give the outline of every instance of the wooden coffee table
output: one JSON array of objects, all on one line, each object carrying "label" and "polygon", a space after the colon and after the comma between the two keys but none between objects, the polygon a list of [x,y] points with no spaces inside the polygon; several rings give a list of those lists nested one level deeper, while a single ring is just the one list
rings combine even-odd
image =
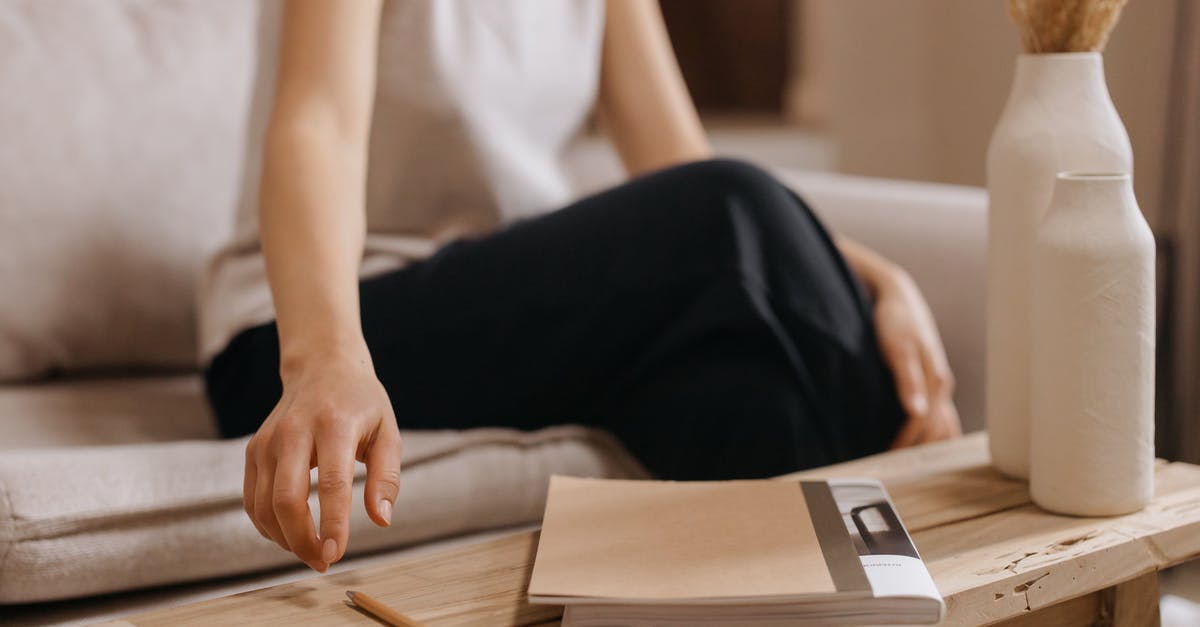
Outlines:
[{"label": "wooden coffee table", "polygon": [[[1047,514],[1031,504],[1025,483],[1004,478],[989,467],[984,435],[972,435],[962,439],[899,451],[794,475],[786,478],[868,476],[884,481],[947,603],[946,625],[1158,625],[1157,571],[1200,556],[1200,466],[1160,462],[1156,471],[1157,488],[1155,501],[1142,512],[1116,518],[1077,518]],[[302,625],[373,625],[377,622],[344,603],[346,589],[363,590],[413,618],[432,625],[556,625],[562,608],[526,604],[525,591],[537,544],[537,532],[525,532],[442,552],[133,616],[115,624],[154,625],[271,624]]]}]

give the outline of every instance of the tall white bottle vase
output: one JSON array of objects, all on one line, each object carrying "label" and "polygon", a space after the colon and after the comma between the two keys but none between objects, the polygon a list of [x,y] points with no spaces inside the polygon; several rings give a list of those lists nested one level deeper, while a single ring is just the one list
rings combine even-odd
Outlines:
[{"label": "tall white bottle vase", "polygon": [[1032,255],[1036,270],[1032,278],[1031,494],[1034,501],[1045,509],[1060,513],[1085,516],[1119,515],[1142,509],[1153,494],[1154,432],[1155,247],[1152,234],[1137,205],[1129,174],[1096,175],[1063,173],[1058,176],[1049,209],[1038,230]]},{"label": "tall white bottle vase", "polygon": [[987,183],[989,195],[989,234],[986,413],[993,464],[1005,474],[1025,478],[1029,477],[1031,348],[1030,319],[1030,254],[1036,228],[1049,202],[1055,177],[1059,171],[1132,172],[1132,154],[1128,137],[1108,93],[1100,53],[1060,53],[1052,54],[1022,54],[1018,59],[1011,94],[989,145],[987,160]]}]

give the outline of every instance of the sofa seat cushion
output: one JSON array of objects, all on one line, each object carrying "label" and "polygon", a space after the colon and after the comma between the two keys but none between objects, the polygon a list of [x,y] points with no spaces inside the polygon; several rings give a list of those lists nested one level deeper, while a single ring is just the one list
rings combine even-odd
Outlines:
[{"label": "sofa seat cushion", "polygon": [[21,385],[0,385],[0,455],[7,450],[143,443],[218,438],[217,430],[203,395],[202,379],[197,374],[170,376],[119,377],[62,379]]},{"label": "sofa seat cushion", "polygon": [[[245,440],[177,439],[177,435],[202,439],[212,431],[195,378],[175,378],[115,380],[0,388],[0,456],[0,603],[19,603],[68,598],[259,571],[294,563],[296,559],[259,535],[242,510],[241,495]],[[358,464],[349,553],[358,554],[461,533],[537,521],[542,512],[549,475],[643,477],[642,468],[606,433],[568,425],[531,433],[492,428],[467,431],[406,432],[402,486],[391,527],[381,530],[368,520],[360,502],[364,467]],[[13,437],[42,448],[13,448]],[[318,511],[314,492],[309,505]],[[123,439],[137,444],[112,444]]]}]

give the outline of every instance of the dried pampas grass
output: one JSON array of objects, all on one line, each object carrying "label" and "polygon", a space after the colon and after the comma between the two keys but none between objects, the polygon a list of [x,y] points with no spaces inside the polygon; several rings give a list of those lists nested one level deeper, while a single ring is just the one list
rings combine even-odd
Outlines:
[{"label": "dried pampas grass", "polygon": [[1009,13],[1020,31],[1024,50],[1029,53],[1095,52],[1102,51],[1114,27],[1127,0],[1008,0]]}]

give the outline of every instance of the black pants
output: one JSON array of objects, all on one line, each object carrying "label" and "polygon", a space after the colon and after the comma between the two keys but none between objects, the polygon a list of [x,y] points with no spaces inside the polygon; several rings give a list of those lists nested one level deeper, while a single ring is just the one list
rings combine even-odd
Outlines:
[{"label": "black pants", "polygon": [[[874,335],[870,305],[828,236],[803,201],[768,174],[742,162],[715,160],[681,166],[649,175],[477,240],[451,243],[427,260],[362,282],[360,287],[362,326],[378,377],[390,395],[401,429],[458,429],[500,425],[527,430],[563,423],[590,424],[612,432],[656,475],[674,480],[763,477],[861,456],[886,449],[904,417]],[[207,369],[208,394],[225,437],[254,433],[281,396],[278,337],[274,323],[242,331]]]}]

